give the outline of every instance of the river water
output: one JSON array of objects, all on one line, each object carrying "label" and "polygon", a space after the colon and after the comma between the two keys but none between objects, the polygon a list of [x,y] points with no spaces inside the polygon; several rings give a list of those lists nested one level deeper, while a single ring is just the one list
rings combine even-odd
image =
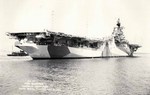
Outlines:
[{"label": "river water", "polygon": [[85,59],[73,59],[41,60],[33,60],[28,57],[0,57],[0,95],[150,95],[150,54],[140,54],[133,58],[128,57],[120,58],[107,58]]}]

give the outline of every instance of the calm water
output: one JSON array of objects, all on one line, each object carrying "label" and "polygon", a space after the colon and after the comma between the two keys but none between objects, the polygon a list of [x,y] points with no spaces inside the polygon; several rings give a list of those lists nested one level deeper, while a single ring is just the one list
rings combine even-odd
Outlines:
[{"label": "calm water", "polygon": [[92,59],[83,59],[53,60],[31,60],[30,58],[22,57],[1,57],[0,60],[0,95],[150,95],[150,55],[148,54],[143,55],[143,54],[139,56],[141,57],[129,58],[124,58]]}]

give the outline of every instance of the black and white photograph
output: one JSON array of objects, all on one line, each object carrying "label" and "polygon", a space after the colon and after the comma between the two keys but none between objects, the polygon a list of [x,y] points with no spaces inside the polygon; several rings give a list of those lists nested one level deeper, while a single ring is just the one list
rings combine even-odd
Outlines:
[{"label": "black and white photograph", "polygon": [[150,95],[150,45],[148,41],[150,40],[150,0],[0,0],[0,95]]}]

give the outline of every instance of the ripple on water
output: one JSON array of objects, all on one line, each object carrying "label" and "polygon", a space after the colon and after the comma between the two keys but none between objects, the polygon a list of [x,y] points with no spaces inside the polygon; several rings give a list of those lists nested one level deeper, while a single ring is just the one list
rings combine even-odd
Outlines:
[{"label": "ripple on water", "polygon": [[97,59],[71,59],[65,60],[67,59],[61,60],[33,60],[29,58],[25,58],[21,57],[19,58],[15,57],[7,58],[9,57],[2,58],[1,56],[0,65],[0,94],[3,95],[148,95],[150,92],[150,64],[149,62],[150,60],[148,55],[143,56],[134,58],[113,58],[101,59],[103,58]]}]

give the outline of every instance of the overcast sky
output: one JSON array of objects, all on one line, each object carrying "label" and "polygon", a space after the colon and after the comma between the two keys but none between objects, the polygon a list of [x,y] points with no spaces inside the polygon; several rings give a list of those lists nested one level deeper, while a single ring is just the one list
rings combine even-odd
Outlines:
[{"label": "overcast sky", "polygon": [[150,31],[150,0],[0,0],[0,34],[1,32],[0,39],[0,49],[6,50],[7,49],[9,50],[11,46],[10,45],[11,42],[9,42],[8,37],[5,37],[5,32],[19,32],[26,31],[30,32],[31,31],[42,31],[46,29],[53,31],[67,33],[75,35],[90,37],[100,38],[106,36],[111,35],[112,32],[118,18],[120,18],[122,26],[124,26],[124,33],[126,37],[127,40],[132,43],[137,43],[143,46],[140,50],[140,51],[145,52],[150,52],[150,45],[148,41],[150,40],[149,36],[150,34],[149,29]]}]

